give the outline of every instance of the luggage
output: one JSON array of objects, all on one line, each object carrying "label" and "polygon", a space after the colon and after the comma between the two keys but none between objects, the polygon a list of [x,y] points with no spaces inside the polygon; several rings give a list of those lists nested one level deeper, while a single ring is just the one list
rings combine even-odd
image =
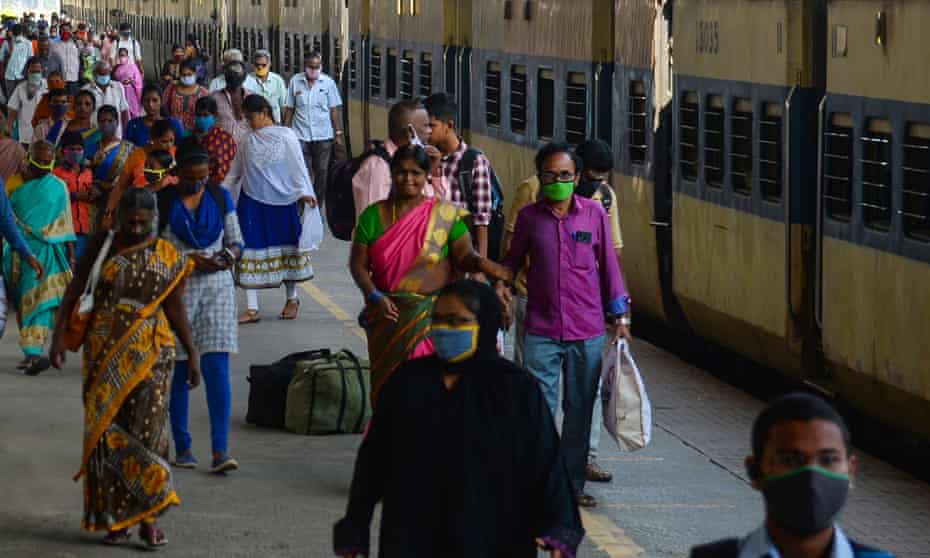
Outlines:
[{"label": "luggage", "polygon": [[326,186],[325,205],[326,219],[334,237],[346,241],[351,241],[356,222],[356,211],[352,186],[352,179],[366,160],[372,156],[377,156],[389,163],[390,157],[383,143],[379,141],[372,141],[361,155],[352,159],[336,162],[330,167]]},{"label": "luggage", "polygon": [[614,343],[606,345],[603,353],[601,394],[603,406],[603,424],[622,451],[634,451],[646,447],[650,442],[652,431],[652,409],[639,370],[631,355],[628,342],[623,338]]},{"label": "luggage", "polygon": [[291,354],[270,365],[252,365],[247,380],[250,384],[248,407],[246,418],[247,422],[258,426],[281,429],[285,429],[285,415],[288,387],[295,373],[297,362],[308,361],[328,357],[331,352],[327,349],[322,349]]},{"label": "luggage", "polygon": [[315,360],[298,362],[296,372],[288,387],[285,424],[289,431],[299,434],[338,434],[361,433],[371,416],[370,395],[371,391],[369,362],[360,360],[347,349]]},{"label": "luggage", "polygon": [[[503,193],[500,182],[493,167],[489,167],[490,174],[492,203],[491,212],[491,218],[488,227],[487,253],[488,259],[500,262],[503,257],[501,250],[505,226],[504,203]],[[484,154],[480,149],[469,146],[461,158],[458,169],[458,183],[469,211],[474,213],[476,206],[473,189],[473,172],[477,157]],[[476,238],[472,232],[473,240]]]}]

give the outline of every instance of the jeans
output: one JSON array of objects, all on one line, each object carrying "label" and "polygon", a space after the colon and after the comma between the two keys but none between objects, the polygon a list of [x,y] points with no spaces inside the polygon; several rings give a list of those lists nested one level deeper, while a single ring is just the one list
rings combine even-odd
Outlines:
[{"label": "jeans", "polygon": [[[212,452],[223,454],[227,453],[231,414],[231,390],[229,374],[229,353],[214,352],[201,355],[202,378],[205,388],[210,419]],[[187,385],[187,361],[177,361],[175,367],[169,407],[170,418],[176,453],[181,454],[191,449],[192,438],[188,430],[189,402],[189,389]]]},{"label": "jeans", "polygon": [[564,385],[562,405],[563,415],[562,438],[562,449],[568,471],[576,493],[582,493],[585,485],[585,471],[590,441],[592,414],[601,372],[602,351],[605,339],[604,335],[590,339],[575,341],[560,341],[527,333],[525,341],[524,365],[539,381],[547,403],[554,418],[557,412],[560,382]]},{"label": "jeans", "polygon": [[601,382],[599,378],[592,415],[592,421],[589,441],[588,462],[592,462],[596,460],[599,448],[603,418],[603,412],[601,394]]},{"label": "jeans", "polygon": [[526,331],[525,326],[526,314],[527,296],[516,294],[513,299],[514,305],[513,315],[514,327],[514,333],[513,344],[514,348],[513,361],[518,367],[524,367],[525,361],[525,345]]},{"label": "jeans", "polygon": [[301,141],[301,144],[306,166],[311,173],[315,195],[321,207],[324,201],[326,192],[328,172],[332,152],[333,140],[322,140],[320,141]]}]

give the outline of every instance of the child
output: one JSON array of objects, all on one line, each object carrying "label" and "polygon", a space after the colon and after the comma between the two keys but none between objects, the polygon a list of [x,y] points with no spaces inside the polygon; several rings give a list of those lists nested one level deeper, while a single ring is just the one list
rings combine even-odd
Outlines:
[{"label": "child", "polygon": [[137,187],[145,187],[154,192],[157,192],[167,186],[177,183],[177,178],[170,173],[174,164],[173,156],[168,151],[156,150],[148,154],[142,171],[141,175],[136,177],[133,185]]},{"label": "child", "polygon": [[60,141],[63,156],[60,163],[52,173],[66,183],[70,194],[74,230],[77,238],[74,254],[74,258],[71,263],[73,269],[84,253],[89,237],[92,232],[90,212],[94,201],[99,197],[100,192],[94,188],[92,170],[86,167],[86,161],[84,155],[84,138],[79,132],[66,132]]}]

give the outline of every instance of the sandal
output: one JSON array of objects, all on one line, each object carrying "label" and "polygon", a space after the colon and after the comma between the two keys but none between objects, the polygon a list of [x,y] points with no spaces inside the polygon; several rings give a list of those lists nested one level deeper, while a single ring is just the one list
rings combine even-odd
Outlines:
[{"label": "sandal", "polygon": [[18,363],[16,368],[19,370],[23,370],[29,367],[31,360],[28,356]]},{"label": "sandal", "polygon": [[280,319],[285,320],[293,320],[297,318],[300,305],[299,299],[295,299],[287,301],[279,317]]},{"label": "sandal", "polygon": [[257,310],[247,310],[239,316],[238,321],[240,325],[250,324],[254,323],[258,323],[261,319]]},{"label": "sandal", "polygon": [[37,357],[39,358],[32,359],[29,365],[24,370],[24,374],[30,376],[36,376],[50,368],[50,362],[48,358],[42,357]]},{"label": "sandal", "polygon": [[584,493],[579,493],[576,497],[578,506],[586,508],[593,508],[597,506],[597,502],[594,496]]},{"label": "sandal", "polygon": [[154,524],[143,523],[139,532],[140,537],[146,544],[150,548],[158,547],[166,545],[168,541],[166,534]]},{"label": "sandal", "polygon": [[129,528],[115,531],[109,531],[106,536],[102,540],[102,544],[112,546],[119,546],[127,544],[131,539],[131,530]]}]

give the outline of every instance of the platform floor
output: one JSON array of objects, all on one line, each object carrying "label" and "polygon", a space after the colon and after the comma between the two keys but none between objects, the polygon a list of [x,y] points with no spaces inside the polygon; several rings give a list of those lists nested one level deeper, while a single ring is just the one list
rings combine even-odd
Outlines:
[{"label": "platform floor", "polygon": [[[349,245],[328,238],[315,263],[318,277],[303,289],[301,315],[295,323],[275,319],[283,302],[283,291],[261,293],[263,322],[241,329],[241,352],[233,360],[233,420],[230,449],[243,468],[228,477],[211,476],[202,469],[175,473],[183,505],[170,511],[161,522],[171,541],[160,557],[331,557],[331,527],[343,510],[360,437],[304,437],[245,425],[248,363],[266,363],[293,351],[323,347],[345,347],[364,355],[364,341],[353,320],[362,303],[345,267]],[[760,524],[763,514],[761,496],[751,490],[741,464],[749,446],[749,427],[763,403],[652,345],[637,340],[633,348],[654,404],[656,427],[653,443],[645,450],[630,454],[620,453],[604,435],[601,463],[616,474],[612,484],[589,486],[602,505],[582,515],[588,533],[580,556],[620,558],[686,556],[689,546],[725,536],[740,535]],[[71,480],[79,465],[82,430],[79,359],[72,356],[64,372],[51,371],[32,379],[13,370],[19,358],[15,325],[10,325],[0,349],[0,556],[75,557],[117,556],[126,551],[100,547],[99,536],[81,532],[81,488]],[[930,557],[930,487],[868,455],[860,454],[860,472],[841,523],[850,535],[866,543],[885,548],[904,558]],[[192,427],[195,451],[202,464],[209,461],[208,417],[202,387],[192,399]]]}]

